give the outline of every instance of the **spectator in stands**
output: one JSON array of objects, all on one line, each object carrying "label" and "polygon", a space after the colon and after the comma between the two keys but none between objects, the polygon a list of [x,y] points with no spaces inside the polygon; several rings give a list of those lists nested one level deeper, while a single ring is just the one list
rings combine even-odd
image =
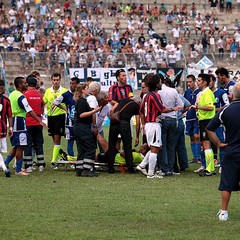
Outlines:
[{"label": "spectator in stands", "polygon": [[198,12],[197,9],[196,4],[193,2],[190,9],[190,15],[193,19],[194,18],[196,17]]},{"label": "spectator in stands", "polygon": [[216,40],[214,35],[210,35],[209,38],[209,51],[215,53],[216,49]]},{"label": "spectator in stands", "polygon": [[134,15],[138,16],[138,7],[134,1],[131,6],[130,14],[131,16]]},{"label": "spectator in stands", "polygon": [[149,36],[159,40],[161,39],[161,36],[154,31],[153,29],[149,28],[148,31]]},{"label": "spectator in stands", "polygon": [[240,29],[234,33],[234,37],[237,43],[240,44]]},{"label": "spectator in stands", "polygon": [[43,1],[40,6],[40,15],[42,16],[46,16],[47,14],[47,7],[45,3]]},{"label": "spectator in stands", "polygon": [[17,12],[16,7],[14,6],[9,10],[8,15],[9,13],[10,25],[11,26],[16,26]]},{"label": "spectator in stands", "polygon": [[14,42],[14,38],[12,34],[11,34],[6,38],[7,44],[7,49],[10,53],[11,52],[14,50],[13,46]]},{"label": "spectator in stands", "polygon": [[[165,7],[164,3],[161,3],[160,8],[160,14],[166,15],[168,13],[167,10],[166,5]],[[156,2],[155,1],[155,3],[156,3]]]},{"label": "spectator in stands", "polygon": [[220,36],[220,37],[217,43],[218,46],[219,58],[223,58],[224,54],[225,46],[225,42],[223,36]]},{"label": "spectator in stands", "polygon": [[131,12],[131,5],[129,3],[125,6],[125,10],[124,10],[127,16],[129,16]]},{"label": "spectator in stands", "polygon": [[201,41],[203,53],[204,56],[208,51],[209,42],[208,41],[207,36],[205,33],[204,36],[203,36]]},{"label": "spectator in stands", "polygon": [[29,30],[26,30],[26,32],[24,35],[23,33],[22,40],[24,44],[25,50],[28,50],[31,44],[31,35],[29,34]]},{"label": "spectator in stands", "polygon": [[[239,47],[239,43],[237,42],[236,41],[234,37],[233,40],[233,41],[230,46],[231,53],[230,54],[230,62],[231,62],[235,63],[232,65],[236,65],[236,62],[234,61],[236,58]],[[227,64],[230,65],[230,63]]]},{"label": "spectator in stands", "polygon": [[128,21],[128,29],[130,34],[133,34],[135,30],[134,23],[134,21],[132,17],[130,17]]},{"label": "spectator in stands", "polygon": [[64,13],[68,13],[68,14],[72,15],[72,12],[69,0],[65,0],[64,4],[63,5],[63,9]]},{"label": "spectator in stands", "polygon": [[184,37],[186,37],[186,33],[188,38],[189,38],[191,30],[190,32],[190,28],[189,24],[190,26],[188,16],[185,16],[185,17],[182,23],[184,32]]},{"label": "spectator in stands", "polygon": [[224,6],[225,0],[220,0],[219,3],[220,13],[224,13]]},{"label": "spectator in stands", "polygon": [[211,14],[213,17],[217,15],[217,8],[218,0],[209,0],[211,11],[212,11]]},{"label": "spectator in stands", "polygon": [[230,52],[230,48],[232,41],[233,43],[233,38],[229,33],[225,39],[226,45],[226,52]]},{"label": "spectator in stands", "polygon": [[4,52],[5,49],[4,48],[5,44],[4,44],[6,40],[4,36],[0,33],[0,52]]},{"label": "spectator in stands", "polygon": [[10,94],[12,92],[15,90],[13,82],[10,82],[8,90]]},{"label": "spectator in stands", "polygon": [[201,31],[200,35],[201,33],[202,35],[203,27],[203,23],[200,17],[197,17],[195,21],[195,24],[194,24],[196,36],[198,36],[198,31]]},{"label": "spectator in stands", "polygon": [[97,6],[96,10],[96,14],[99,15],[103,15],[104,17],[104,8],[103,3],[104,2],[100,1]]},{"label": "spectator in stands", "polygon": [[39,15],[40,11],[41,0],[35,0],[35,5],[36,11],[35,9],[35,14],[38,13]]},{"label": "spectator in stands", "polygon": [[19,54],[18,52],[18,56],[20,63],[20,67],[21,73],[25,74],[26,67],[28,54],[25,48],[23,47],[21,47],[20,50]]},{"label": "spectator in stands", "polygon": [[157,5],[152,8],[151,9],[151,14],[154,21],[160,21],[161,20],[160,15],[160,11]]},{"label": "spectator in stands", "polygon": [[4,2],[1,0],[0,3],[0,14],[4,14],[5,13],[5,9]]},{"label": "spectator in stands", "polygon": [[172,25],[173,23],[174,16],[173,15],[171,12],[167,12],[166,15],[166,19],[165,17],[166,20],[165,21],[166,25]]},{"label": "spectator in stands", "polygon": [[116,17],[117,11],[118,13],[118,7],[116,3],[117,2],[113,2],[110,7],[110,16]]},{"label": "spectator in stands", "polygon": [[226,0],[226,13],[232,13],[232,4],[233,0]]},{"label": "spectator in stands", "polygon": [[180,29],[179,25],[176,25],[176,26],[172,28],[171,32],[173,37],[175,40],[176,41],[178,41],[179,36],[180,38],[180,33],[181,29]]}]

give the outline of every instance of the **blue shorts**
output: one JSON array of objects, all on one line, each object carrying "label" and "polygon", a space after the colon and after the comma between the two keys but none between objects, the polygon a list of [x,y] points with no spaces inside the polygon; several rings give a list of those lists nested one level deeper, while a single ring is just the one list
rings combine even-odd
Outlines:
[{"label": "blue shorts", "polygon": [[13,147],[22,146],[26,146],[27,144],[27,131],[22,131],[18,132],[13,132],[13,136],[10,138],[11,144]]},{"label": "blue shorts", "polygon": [[220,183],[219,188],[220,191],[230,191],[228,192],[235,191],[239,191],[240,189],[240,160],[236,160],[226,159],[222,162],[222,170]]},{"label": "blue shorts", "polygon": [[186,127],[185,134],[191,136],[196,135],[194,134],[199,134],[199,126],[197,118],[196,120],[188,121],[186,121]]}]

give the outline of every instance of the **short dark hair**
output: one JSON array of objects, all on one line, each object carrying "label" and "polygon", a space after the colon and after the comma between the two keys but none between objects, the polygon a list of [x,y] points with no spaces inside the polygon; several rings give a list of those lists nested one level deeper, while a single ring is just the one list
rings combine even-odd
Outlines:
[{"label": "short dark hair", "polygon": [[87,77],[86,80],[86,82],[91,82],[95,80],[91,77]]},{"label": "short dark hair", "polygon": [[115,74],[116,78],[119,77],[121,72],[125,72],[125,70],[123,69],[118,69]]},{"label": "short dark hair", "polygon": [[61,80],[61,74],[57,73],[53,73],[55,74],[52,74],[51,79],[53,79],[55,77],[59,77]]},{"label": "short dark hair", "polygon": [[164,84],[169,87],[171,88],[175,88],[174,82],[172,81],[170,80],[172,79],[167,78],[164,80]]},{"label": "short dark hair", "polygon": [[216,75],[220,75],[218,74],[222,75],[227,76],[225,77],[229,78],[229,73],[227,69],[223,67],[219,68],[215,71],[215,73]]},{"label": "short dark hair", "polygon": [[144,77],[147,78],[147,85],[150,92],[153,91],[155,91],[157,88],[158,83],[159,85],[160,80],[160,76],[157,74],[150,74],[152,73],[148,74]]},{"label": "short dark hair", "polygon": [[69,80],[74,81],[78,84],[80,83],[80,79],[77,77],[73,77]]},{"label": "short dark hair", "polygon": [[22,83],[23,79],[26,79],[22,76],[19,76],[14,79],[14,84],[16,88],[19,88],[20,84]]},{"label": "short dark hair", "polygon": [[195,76],[192,74],[191,74],[187,76],[187,78],[191,78],[194,82],[196,80]]},{"label": "short dark hair", "polygon": [[207,82],[207,87],[209,85],[210,81],[210,76],[211,75],[202,73],[197,76],[200,78],[202,78],[202,80]]}]

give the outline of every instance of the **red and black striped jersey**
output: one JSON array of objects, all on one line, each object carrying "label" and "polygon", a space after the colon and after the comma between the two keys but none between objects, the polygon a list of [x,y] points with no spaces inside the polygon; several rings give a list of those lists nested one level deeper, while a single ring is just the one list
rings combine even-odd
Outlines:
[{"label": "red and black striped jersey", "polygon": [[7,133],[7,119],[10,117],[12,117],[12,113],[11,108],[10,101],[4,94],[0,94],[0,138],[2,138],[6,137]]},{"label": "red and black striped jersey", "polygon": [[149,92],[145,97],[142,102],[140,108],[140,112],[144,115],[145,119],[145,122],[158,122],[158,117],[162,112],[165,108],[165,107],[162,102],[160,95],[156,92]]},{"label": "red and black striped jersey", "polygon": [[133,93],[132,86],[127,84],[122,87],[119,87],[117,83],[113,85],[109,88],[109,101],[115,100],[113,101],[119,101],[121,99],[125,98],[129,98],[129,93]]}]

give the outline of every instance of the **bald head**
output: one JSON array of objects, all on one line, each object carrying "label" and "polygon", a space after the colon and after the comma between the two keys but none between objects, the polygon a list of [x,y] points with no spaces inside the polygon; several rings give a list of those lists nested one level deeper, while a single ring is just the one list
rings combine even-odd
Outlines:
[{"label": "bald head", "polygon": [[232,92],[233,92],[233,96],[234,100],[239,99],[240,99],[240,83],[236,83],[233,87]]}]

